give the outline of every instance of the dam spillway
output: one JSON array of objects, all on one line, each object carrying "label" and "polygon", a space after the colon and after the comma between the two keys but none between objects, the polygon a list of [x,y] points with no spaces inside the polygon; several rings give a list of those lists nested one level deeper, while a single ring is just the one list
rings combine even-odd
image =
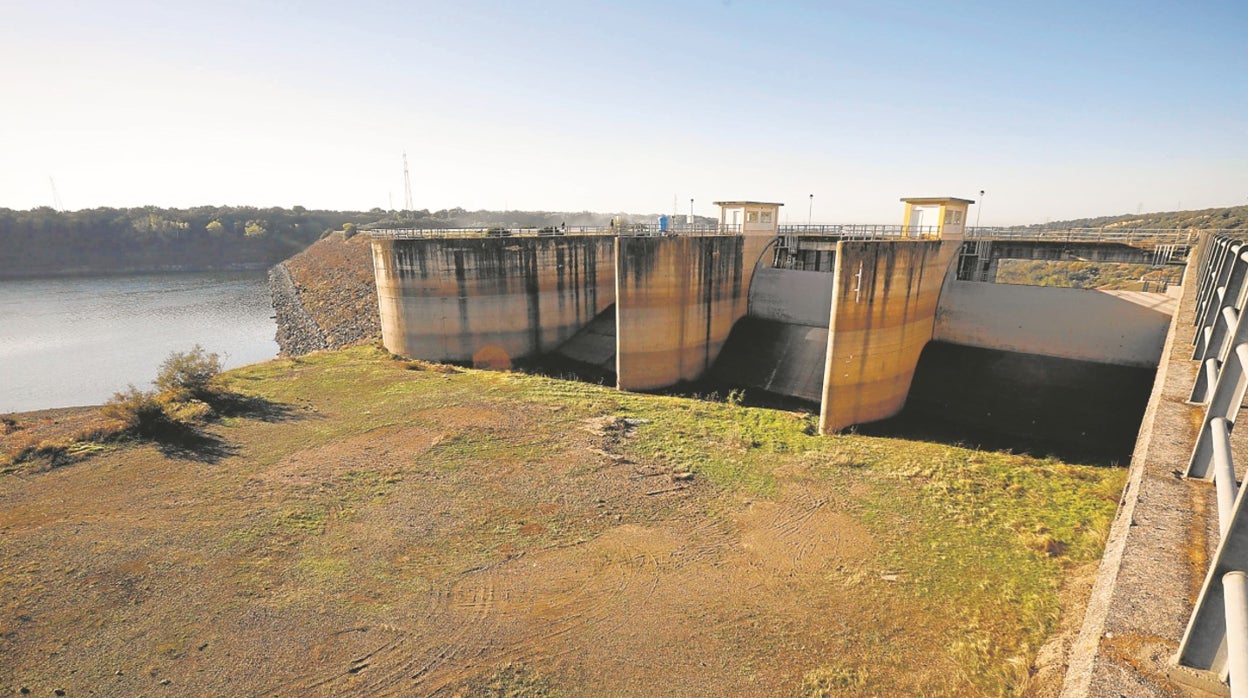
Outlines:
[{"label": "dam spillway", "polygon": [[[416,358],[501,366],[542,357],[562,357],[610,375],[621,390],[654,390],[709,377],[821,404],[820,432],[827,433],[897,415],[905,405],[922,351],[934,339],[968,346],[1119,365],[1155,365],[1170,311],[1098,291],[996,286],[958,277],[979,263],[968,254],[983,245],[964,243],[965,199],[906,199],[906,222],[900,226],[837,226],[831,231],[778,227],[775,203],[725,202],[744,211],[746,222],[677,231],[614,228],[566,234],[562,230],[515,234],[509,231],[395,233],[374,231],[372,245],[383,340],[390,352]],[[910,225],[922,210],[936,217],[937,226]],[[1051,255],[1052,241],[1041,242],[1041,254]],[[1025,243],[1014,240],[1005,250],[1025,249]]]}]

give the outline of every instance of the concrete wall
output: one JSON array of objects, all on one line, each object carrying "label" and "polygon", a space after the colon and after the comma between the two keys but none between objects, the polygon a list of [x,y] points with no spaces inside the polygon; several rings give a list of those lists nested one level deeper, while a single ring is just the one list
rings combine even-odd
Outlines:
[{"label": "concrete wall", "polygon": [[1127,366],[1154,367],[1158,364],[1175,303],[1172,297],[1156,294],[949,281],[938,303],[934,339],[961,345]]},{"label": "concrete wall", "polygon": [[1091,242],[1039,241],[1025,241],[995,240],[987,243],[990,257],[995,260],[1008,259],[1066,261],[1091,261],[1096,262],[1141,264],[1152,263],[1155,251],[1120,243]]},{"label": "concrete wall", "polygon": [[931,339],[941,287],[961,242],[956,239],[925,241],[843,241],[838,244],[820,423],[821,433],[832,433],[854,424],[882,419],[896,414],[903,407],[922,349]]},{"label": "concrete wall", "polygon": [[609,237],[566,237],[540,238],[490,238],[374,240],[372,246],[384,345],[396,354],[432,360],[469,361],[489,355],[489,365],[498,365],[498,358],[514,359],[552,350],[614,302],[614,239]]},{"label": "concrete wall", "polygon": [[749,316],[761,319],[817,327],[827,328],[830,318],[834,274],[827,272],[805,271],[761,267],[756,269],[749,290]]},{"label": "concrete wall", "polygon": [[696,380],[712,366],[735,322],[747,312],[747,296],[755,266],[772,236],[684,236],[676,237],[618,237],[616,253],[617,387],[632,390],[658,389],[685,380]]}]

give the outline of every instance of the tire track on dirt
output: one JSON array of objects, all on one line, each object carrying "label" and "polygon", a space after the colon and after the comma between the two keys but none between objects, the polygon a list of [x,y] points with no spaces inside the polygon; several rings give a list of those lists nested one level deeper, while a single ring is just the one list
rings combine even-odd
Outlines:
[{"label": "tire track on dirt", "polygon": [[[443,580],[408,608],[408,617],[391,617],[395,627],[370,629],[368,642],[328,640],[317,652],[339,660],[328,676],[329,663],[276,689],[282,695],[353,693],[380,696],[449,696],[489,680],[503,667],[532,667],[549,676],[587,673],[615,687],[648,685],[672,655],[694,668],[754,661],[747,640],[764,627],[777,627],[808,612],[791,605],[793,597],[826,586],[827,571],[847,556],[867,549],[871,536],[838,506],[832,489],[808,481],[785,484],[776,499],[729,504],[728,513],[694,489],[663,509],[662,520],[614,525],[586,542],[532,551]],[[628,497],[641,499],[647,484],[625,479],[633,469],[621,468],[619,473],[600,474],[579,497],[611,507]],[[502,499],[514,520],[527,520],[565,470],[515,484],[528,489],[519,497]],[[465,485],[516,477],[518,470],[491,463],[488,469],[460,471]],[[476,415],[455,413],[455,418],[468,423]],[[495,438],[518,438],[505,428]],[[714,685],[734,685],[729,675]]]},{"label": "tire track on dirt", "polygon": [[[654,529],[625,525],[585,544],[555,549],[466,574],[458,582],[432,595],[425,614],[354,660],[349,667],[330,676],[306,677],[277,691],[337,693],[348,688],[371,695],[441,695],[493,666],[551,661],[616,632],[644,609],[659,583],[670,552],[678,548],[670,535],[657,535]],[[431,643],[424,638],[443,638]]]},{"label": "tire track on dirt", "polygon": [[813,488],[808,484],[795,484],[786,488],[779,500],[753,502],[748,509],[737,516],[745,562],[769,587],[800,579],[816,581],[820,573],[847,556],[856,556],[865,550],[871,536],[855,519],[834,506],[835,500],[826,490]]}]

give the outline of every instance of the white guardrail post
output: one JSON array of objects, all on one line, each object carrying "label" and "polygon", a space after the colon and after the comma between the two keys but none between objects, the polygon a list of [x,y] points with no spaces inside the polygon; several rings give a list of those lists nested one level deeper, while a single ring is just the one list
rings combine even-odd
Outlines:
[{"label": "white guardrail post", "polygon": [[1228,672],[1232,698],[1237,698],[1248,695],[1248,573],[1237,570],[1226,573],[1222,579],[1225,598],[1227,636]]}]

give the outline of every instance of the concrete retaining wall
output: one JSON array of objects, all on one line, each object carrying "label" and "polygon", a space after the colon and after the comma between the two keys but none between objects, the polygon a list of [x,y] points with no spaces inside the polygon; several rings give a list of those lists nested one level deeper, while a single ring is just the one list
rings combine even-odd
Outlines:
[{"label": "concrete retaining wall", "polygon": [[373,240],[372,245],[384,344],[393,353],[432,360],[473,361],[492,366],[554,349],[614,302],[614,239],[607,237],[555,237],[547,238],[465,238],[457,239]]},{"label": "concrete retaining wall", "polygon": [[680,237],[622,237],[617,239],[616,260],[617,375],[619,388],[633,390],[657,389],[702,376],[712,365],[736,321],[747,313],[747,296],[755,265],[771,236],[684,236]]},{"label": "concrete retaining wall", "polygon": [[894,415],[903,408],[922,348],[931,340],[941,287],[961,242],[957,239],[921,241],[843,241],[838,244],[820,423],[821,433],[832,433],[854,424],[883,419]]},{"label": "concrete retaining wall", "polygon": [[1154,368],[1158,365],[1176,300],[1166,295],[952,281],[946,284],[937,308],[934,339],[961,345],[1120,365]]},{"label": "concrete retaining wall", "polygon": [[1005,259],[1068,261],[1084,261],[1114,263],[1147,264],[1153,261],[1154,251],[1121,243],[1099,242],[1053,241],[1030,240],[1025,241],[993,240],[989,243],[991,251],[989,257],[994,260]]}]

